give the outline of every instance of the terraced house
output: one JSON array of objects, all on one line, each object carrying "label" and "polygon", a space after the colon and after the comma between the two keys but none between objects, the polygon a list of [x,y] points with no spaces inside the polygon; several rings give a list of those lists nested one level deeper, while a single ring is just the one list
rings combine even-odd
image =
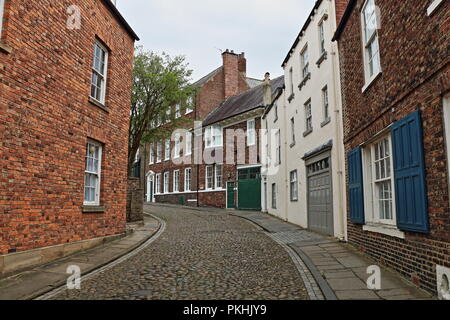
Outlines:
[{"label": "terraced house", "polygon": [[424,289],[434,292],[439,288],[448,288],[448,281],[450,262],[450,234],[449,211],[450,121],[448,52],[449,36],[449,1],[431,0],[425,1],[351,0],[334,37],[339,42],[344,118],[344,142],[347,155],[349,207],[348,224],[348,241],[378,261],[394,269]]},{"label": "terraced house", "polygon": [[[204,131],[194,132],[194,123],[187,128],[187,133],[172,136],[160,141],[145,146],[145,150],[141,152],[141,158],[145,164],[145,185],[147,202],[161,202],[197,206],[206,206],[225,207],[225,183],[223,179],[223,166],[206,166],[203,160],[203,148],[217,147],[223,143],[222,131],[217,127],[211,127]],[[171,111],[176,113],[176,117],[184,117],[200,123],[225,100],[260,84],[261,81],[247,77],[247,62],[244,53],[237,54],[227,49],[222,55],[223,65],[216,69],[193,84],[196,93],[189,104],[182,102]],[[190,104],[190,108],[183,107]]]},{"label": "terraced house", "polygon": [[285,59],[282,65],[285,75],[285,86],[283,90],[276,93],[273,102],[266,110],[263,117],[263,128],[267,130],[267,138],[263,146],[264,154],[268,159],[263,169],[263,180],[262,193],[264,210],[280,218],[311,230],[343,239],[346,235],[346,225],[345,170],[342,125],[342,105],[340,91],[339,56],[337,44],[331,41],[339,21],[344,11],[347,1],[343,0],[317,1]]},{"label": "terraced house", "polygon": [[134,44],[139,39],[110,0],[78,0],[40,1],[0,0],[0,131],[2,136],[0,147],[0,276],[36,264],[47,262],[98,244],[125,231],[126,224],[127,148],[131,93],[131,78]]}]

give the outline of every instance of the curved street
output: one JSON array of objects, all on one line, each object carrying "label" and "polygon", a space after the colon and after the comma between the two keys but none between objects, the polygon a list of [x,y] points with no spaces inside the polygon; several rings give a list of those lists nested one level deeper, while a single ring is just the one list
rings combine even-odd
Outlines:
[{"label": "curved street", "polygon": [[159,217],[167,223],[166,230],[157,240],[138,254],[106,271],[81,282],[81,290],[63,291],[56,299],[84,300],[97,299],[184,299],[190,300],[205,299],[283,299],[304,300],[309,298],[300,275],[288,254],[259,228],[244,219],[222,212],[193,210],[169,207],[148,207],[146,211]]}]

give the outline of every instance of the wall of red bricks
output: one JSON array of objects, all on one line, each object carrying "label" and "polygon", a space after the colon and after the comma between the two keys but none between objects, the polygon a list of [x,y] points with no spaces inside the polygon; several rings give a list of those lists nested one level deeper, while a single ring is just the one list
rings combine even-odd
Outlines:
[{"label": "wall of red bricks", "polygon": [[[127,153],[132,64],[134,41],[100,0],[70,0],[49,1],[7,0],[2,41],[14,50],[9,54],[0,51],[0,130],[2,137],[0,144],[0,254],[123,233],[126,221]],[[104,144],[102,164],[101,203],[106,209],[104,213],[82,213],[86,144],[88,137]],[[90,84],[94,42],[97,36],[110,48],[106,102],[107,111],[89,103]],[[68,7],[75,4],[81,8],[82,22],[80,30],[69,30],[66,26]]]},{"label": "wall of red bricks", "polygon": [[364,2],[360,0],[353,11],[339,40],[341,67],[341,75],[344,109],[344,119],[345,147],[347,152],[366,141],[391,124],[419,108],[422,112],[427,187],[428,191],[430,234],[407,232],[404,240],[370,232],[363,232],[361,226],[354,225],[348,220],[348,232],[349,242],[373,257],[378,261],[394,269],[423,288],[436,293],[436,264],[450,266],[450,244],[449,189],[446,150],[444,138],[442,95],[449,91],[448,62],[448,52],[449,34],[448,29],[449,13],[447,1],[432,17],[427,17],[427,8],[429,1],[418,2],[413,0],[398,1],[376,0],[376,5],[380,8],[381,18],[381,27],[379,35],[382,74],[363,94],[361,90],[364,84],[363,55],[362,51],[360,9]]}]

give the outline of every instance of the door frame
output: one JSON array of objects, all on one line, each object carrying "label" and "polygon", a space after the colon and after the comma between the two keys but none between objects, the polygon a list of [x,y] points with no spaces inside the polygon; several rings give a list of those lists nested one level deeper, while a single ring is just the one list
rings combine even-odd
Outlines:
[{"label": "door frame", "polygon": [[[155,203],[155,174],[153,171],[149,171],[147,174],[146,188],[147,190],[146,197],[146,201],[151,203]],[[149,198],[149,191],[151,195],[150,201]],[[150,190],[149,185],[151,185],[151,193]]]},{"label": "door frame", "polygon": [[[226,184],[226,209],[236,209],[236,191],[237,187],[236,186],[236,182],[234,181],[227,181]],[[228,194],[229,188],[229,184],[233,184],[233,196],[234,198],[233,207],[229,207],[228,205],[228,201],[229,197]]]}]

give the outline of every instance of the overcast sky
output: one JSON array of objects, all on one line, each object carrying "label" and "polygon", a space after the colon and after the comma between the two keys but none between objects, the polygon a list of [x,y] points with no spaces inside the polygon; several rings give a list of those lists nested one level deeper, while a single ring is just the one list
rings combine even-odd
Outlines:
[{"label": "overcast sky", "polygon": [[155,0],[117,0],[117,5],[120,11],[141,39],[139,43],[149,50],[160,52],[164,51],[171,55],[185,55],[190,67],[194,71],[192,80],[197,80],[222,64],[220,50],[230,49],[238,53],[245,52],[247,60],[247,76],[262,79],[265,72],[269,71],[273,78],[282,74],[281,65],[305,20],[310,12],[314,4],[315,0]]}]

